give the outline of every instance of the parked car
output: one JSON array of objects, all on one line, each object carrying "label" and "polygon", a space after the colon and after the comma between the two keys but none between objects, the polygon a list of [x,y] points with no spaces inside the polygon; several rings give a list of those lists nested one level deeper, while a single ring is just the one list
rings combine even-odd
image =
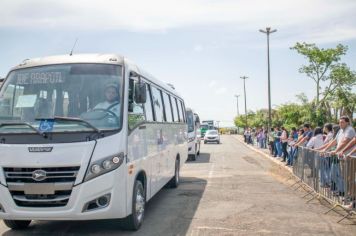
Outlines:
[{"label": "parked car", "polygon": [[207,130],[205,135],[204,138],[204,144],[208,143],[209,142],[214,142],[218,144],[220,144],[220,136],[217,130]]}]

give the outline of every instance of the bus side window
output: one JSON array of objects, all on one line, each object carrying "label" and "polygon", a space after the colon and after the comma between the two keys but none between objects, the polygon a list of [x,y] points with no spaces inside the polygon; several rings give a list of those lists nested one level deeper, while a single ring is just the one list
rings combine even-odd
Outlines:
[{"label": "bus side window", "polygon": [[129,129],[132,129],[140,123],[144,122],[145,120],[145,118],[143,104],[136,104],[134,100],[134,95],[135,91],[134,90],[136,81],[132,79],[130,79],[129,82],[129,97],[128,102],[129,100],[128,109],[128,121]]},{"label": "bus side window", "polygon": [[182,101],[180,101],[180,107],[182,111],[183,117],[183,122],[186,123],[186,114],[184,105]]},{"label": "bus side window", "polygon": [[164,122],[164,110],[162,100],[161,91],[156,88],[152,86],[151,87],[152,97],[154,106],[156,121],[159,122]]},{"label": "bus side window", "polygon": [[164,105],[166,113],[165,112],[166,116],[166,121],[169,122],[173,122],[172,111],[169,97],[167,93],[163,92],[162,91],[163,97]]},{"label": "bus side window", "polygon": [[171,96],[169,96],[170,100],[173,113],[173,121],[177,122],[179,121],[177,108],[175,104],[175,98]]},{"label": "bus side window", "polygon": [[145,114],[146,118],[146,121],[154,121],[153,112],[151,97],[151,94],[149,85],[147,83],[146,90],[146,103],[144,105]]},{"label": "bus side window", "polygon": [[178,107],[178,103],[176,98],[174,98],[174,101],[172,105],[177,109],[178,113],[178,117],[176,118],[179,118],[175,121],[180,122],[182,121],[182,116],[181,111]]}]

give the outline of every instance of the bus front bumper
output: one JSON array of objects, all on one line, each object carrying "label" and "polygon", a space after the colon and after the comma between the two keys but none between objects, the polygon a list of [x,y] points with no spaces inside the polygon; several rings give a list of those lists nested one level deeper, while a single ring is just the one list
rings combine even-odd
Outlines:
[{"label": "bus front bumper", "polygon": [[[122,218],[126,217],[126,192],[125,179],[119,177],[117,171],[113,171],[86,182],[73,187],[70,198],[66,206],[62,207],[21,207],[17,206],[7,187],[0,185],[0,204],[2,209],[0,209],[0,219],[17,220],[83,220],[106,219]],[[105,207],[99,208],[88,211],[84,211],[86,204],[104,195],[110,195],[110,203]],[[123,181],[117,181],[121,179]]]}]

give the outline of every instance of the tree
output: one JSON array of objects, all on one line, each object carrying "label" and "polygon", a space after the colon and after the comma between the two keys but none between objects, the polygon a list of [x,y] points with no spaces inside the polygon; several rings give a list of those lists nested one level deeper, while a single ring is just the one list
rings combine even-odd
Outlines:
[{"label": "tree", "polygon": [[235,126],[238,127],[245,127],[246,123],[245,122],[245,115],[238,115],[240,116],[236,116],[234,120]]},{"label": "tree", "polygon": [[278,115],[279,118],[282,124],[287,128],[297,127],[303,123],[304,122],[300,119],[303,111],[302,105],[301,105],[294,103],[290,103],[288,104],[284,104],[278,107],[277,111]]},{"label": "tree", "polygon": [[[342,44],[338,44],[335,48],[331,48],[327,49],[319,48],[314,44],[310,44],[303,42],[305,43],[298,43],[293,47],[290,48],[293,50],[295,50],[300,54],[304,56],[308,59],[308,65],[303,65],[298,71],[305,74],[312,79],[313,79],[316,85],[316,106],[319,107],[320,98],[323,92],[322,93],[321,83],[333,79],[330,76],[332,70],[337,67],[342,55],[345,55],[348,48]],[[330,91],[330,83],[335,83],[331,81],[328,86],[324,89],[324,99]]]}]

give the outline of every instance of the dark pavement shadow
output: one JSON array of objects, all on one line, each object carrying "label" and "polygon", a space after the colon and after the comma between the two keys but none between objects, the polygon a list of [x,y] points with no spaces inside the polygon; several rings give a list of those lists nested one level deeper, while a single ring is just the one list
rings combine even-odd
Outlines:
[{"label": "dark pavement shadow", "polygon": [[32,222],[28,229],[20,231],[9,230],[2,234],[3,236],[36,235],[122,235],[186,235],[204,192],[207,184],[206,180],[192,177],[183,177],[180,184],[177,189],[162,188],[146,205],[146,211],[145,220],[140,230],[135,232],[123,230],[120,226],[123,222],[120,220],[106,220],[84,221],[40,221]]},{"label": "dark pavement shadow", "polygon": [[210,161],[210,153],[200,153],[200,155],[198,155],[195,161],[190,161],[192,160],[187,161],[186,164],[192,164],[205,163],[209,163]]}]

